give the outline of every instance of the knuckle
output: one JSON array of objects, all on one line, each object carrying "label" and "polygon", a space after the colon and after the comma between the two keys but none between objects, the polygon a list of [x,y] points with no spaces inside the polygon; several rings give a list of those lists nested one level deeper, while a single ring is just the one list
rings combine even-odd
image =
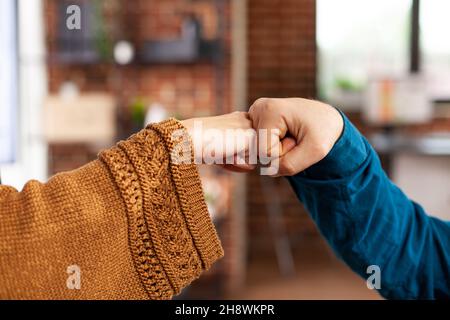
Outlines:
[{"label": "knuckle", "polygon": [[266,100],[264,106],[267,112],[268,111],[273,111],[277,109],[276,100],[272,98],[266,98]]},{"label": "knuckle", "polygon": [[248,114],[251,120],[256,121],[263,119],[265,120],[269,120],[272,122],[279,121],[281,112],[278,99],[274,98],[258,98],[255,102],[250,108]]},{"label": "knuckle", "polygon": [[236,111],[236,117],[237,117],[241,127],[246,128],[252,128],[252,122],[248,112],[241,111]]},{"label": "knuckle", "polygon": [[249,109],[248,112],[249,117],[251,118],[253,117],[255,113],[256,105],[254,104],[252,104]]},{"label": "knuckle", "polygon": [[256,109],[259,111],[264,111],[268,109],[272,109],[277,106],[275,106],[275,100],[276,99],[263,97],[264,98],[259,98],[255,101],[250,109],[256,110],[254,109]]},{"label": "knuckle", "polygon": [[234,111],[230,113],[230,116],[234,119],[239,120],[237,121],[242,121],[246,119],[247,117],[247,113],[242,111]]},{"label": "knuckle", "polygon": [[320,160],[326,157],[326,156],[329,152],[330,148],[329,148],[328,144],[322,143],[318,143],[314,145],[316,146],[315,147],[313,151],[317,158]]},{"label": "knuckle", "polygon": [[232,116],[239,121],[245,122],[247,119],[247,113],[242,111],[235,111],[231,113]]},{"label": "knuckle", "polygon": [[263,105],[265,103],[268,98],[264,97],[259,97],[261,98],[256,99],[254,103],[254,105]]}]

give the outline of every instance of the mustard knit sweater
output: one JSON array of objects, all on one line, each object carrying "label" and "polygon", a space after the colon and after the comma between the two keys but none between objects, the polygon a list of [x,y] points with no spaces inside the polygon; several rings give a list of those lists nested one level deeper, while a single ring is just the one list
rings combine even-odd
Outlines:
[{"label": "mustard knit sweater", "polygon": [[[8,186],[0,186],[0,298],[27,299],[169,299],[194,280],[224,253],[205,204],[196,164],[175,164],[170,162],[170,154],[175,142],[170,139],[174,129],[184,129],[178,121],[171,119],[158,124],[154,124],[107,150],[101,152],[98,159],[74,171],[58,174],[44,184],[34,181],[28,182],[21,193]],[[68,289],[68,266],[77,266],[79,270],[79,289]]]}]

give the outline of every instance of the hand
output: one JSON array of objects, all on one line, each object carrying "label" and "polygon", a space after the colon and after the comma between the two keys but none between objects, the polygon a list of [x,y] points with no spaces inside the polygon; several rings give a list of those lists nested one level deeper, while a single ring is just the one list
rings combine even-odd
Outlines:
[{"label": "hand", "polygon": [[[195,158],[198,163],[218,164],[229,170],[236,171],[246,171],[253,170],[255,166],[248,164],[239,164],[237,158],[240,155],[245,155],[252,141],[256,141],[252,124],[247,112],[234,112],[227,114],[218,116],[198,118],[194,118],[182,121],[182,123],[190,135],[193,143]],[[232,164],[225,164],[227,158],[231,159]],[[223,163],[217,163],[217,160],[222,160]]]},{"label": "hand", "polygon": [[266,142],[259,140],[258,147],[269,155],[273,154],[272,146],[279,146],[279,144],[273,143],[274,139],[281,141],[281,155],[279,163],[279,170],[277,176],[289,176],[294,175],[304,170],[323,159],[330,151],[342,133],[343,127],[343,119],[339,112],[334,108],[322,102],[298,98],[262,98],[255,101],[249,111],[249,115],[255,129],[278,129],[278,134],[269,136],[267,144]]}]

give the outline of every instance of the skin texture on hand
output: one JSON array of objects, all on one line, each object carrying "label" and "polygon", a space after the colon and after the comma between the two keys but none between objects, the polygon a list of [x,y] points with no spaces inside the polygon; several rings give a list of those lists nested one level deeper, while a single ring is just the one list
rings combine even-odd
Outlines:
[{"label": "skin texture on hand", "polygon": [[[224,159],[231,157],[233,158],[233,164],[223,164],[220,166],[232,171],[243,172],[253,170],[256,166],[248,164],[238,164],[236,158],[238,154],[245,154],[248,149],[252,139],[248,138],[245,133],[249,134],[253,131],[252,123],[247,112],[233,112],[231,113],[217,116],[197,118],[193,118],[181,121],[183,125],[187,130],[193,142],[194,148],[201,148],[203,159],[200,159],[203,163],[208,160],[204,157],[205,150],[211,150],[210,154],[214,154],[214,151],[220,151],[223,155]],[[243,141],[242,144],[234,143],[239,140]],[[232,145],[231,149],[226,147]]]},{"label": "skin texture on hand", "polygon": [[[263,148],[269,155],[272,153],[271,146],[276,144],[270,143],[276,139],[280,140],[282,150],[279,165],[279,171],[277,176],[292,176],[304,170],[323,159],[331,150],[335,143],[339,138],[343,130],[343,119],[339,112],[331,106],[321,102],[317,101],[299,98],[262,98],[257,100],[250,108],[249,113],[250,118],[255,129],[267,129],[271,132],[279,132],[275,137],[273,133],[268,138],[266,144],[259,142],[259,148]],[[279,129],[274,131],[269,129]]]},{"label": "skin texture on hand", "polygon": [[201,121],[204,129],[217,129],[223,131],[230,129],[252,129],[252,123],[249,117],[247,112],[241,112],[238,111],[226,114],[217,116],[193,118],[181,121],[191,135],[193,135],[194,125],[194,121]]}]

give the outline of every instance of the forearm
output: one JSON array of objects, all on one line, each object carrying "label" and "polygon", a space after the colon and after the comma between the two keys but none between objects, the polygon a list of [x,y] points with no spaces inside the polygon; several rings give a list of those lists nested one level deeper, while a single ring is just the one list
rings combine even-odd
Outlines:
[{"label": "forearm", "polygon": [[[177,293],[197,277],[223,254],[221,246],[207,211],[197,170],[194,164],[176,164],[171,161],[171,152],[174,146],[171,136],[172,131],[183,128],[177,121],[171,120],[145,129],[114,147],[101,152],[99,159],[77,170],[56,175],[44,184],[35,181],[29,182],[21,192],[8,187],[0,186],[0,298],[60,299],[64,298],[103,299],[166,299]],[[66,286],[67,268],[74,265],[80,268],[81,274],[81,288],[72,290]]]},{"label": "forearm", "polygon": [[[75,171],[56,175],[45,184],[34,181],[28,182],[20,193],[10,188],[1,197],[0,216],[0,297],[4,299],[66,299],[89,298],[120,298],[120,286],[123,285],[124,297],[146,298],[146,294],[142,287],[135,271],[128,247],[128,229],[124,203],[106,166],[101,161],[97,160]],[[70,275],[67,271],[73,268],[78,268],[77,272],[72,274],[72,280],[79,281],[68,287],[66,282]]]},{"label": "forearm", "polygon": [[449,224],[427,216],[419,206],[410,200],[387,178],[380,165],[379,159],[372,148],[346,118],[343,134],[326,158],[299,174],[289,179],[298,197],[305,205],[321,231],[338,255],[355,271],[367,279],[367,266],[376,265],[381,268],[381,295],[392,298],[433,298],[449,296],[448,285],[450,281],[450,228]]}]

